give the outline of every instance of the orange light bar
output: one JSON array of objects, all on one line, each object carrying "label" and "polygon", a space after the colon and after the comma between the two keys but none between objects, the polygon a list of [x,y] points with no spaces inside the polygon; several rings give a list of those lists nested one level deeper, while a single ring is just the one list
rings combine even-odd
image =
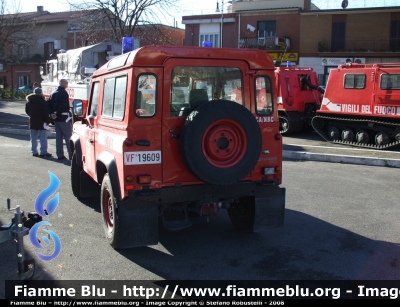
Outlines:
[{"label": "orange light bar", "polygon": [[150,184],[151,182],[151,175],[139,175],[138,178],[138,182],[141,184]]}]

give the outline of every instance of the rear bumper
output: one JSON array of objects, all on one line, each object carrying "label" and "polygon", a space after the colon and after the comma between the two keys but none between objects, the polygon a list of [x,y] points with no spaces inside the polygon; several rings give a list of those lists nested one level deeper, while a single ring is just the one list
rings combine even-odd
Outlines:
[{"label": "rear bumper", "polygon": [[146,190],[130,191],[127,201],[142,202],[149,204],[170,204],[179,202],[202,201],[206,202],[210,201],[225,200],[231,198],[235,198],[249,196],[254,196],[257,198],[269,197],[275,195],[277,191],[283,189],[274,182],[242,182],[235,184],[222,186],[210,185],[199,185],[183,186],[169,187],[153,190]]}]

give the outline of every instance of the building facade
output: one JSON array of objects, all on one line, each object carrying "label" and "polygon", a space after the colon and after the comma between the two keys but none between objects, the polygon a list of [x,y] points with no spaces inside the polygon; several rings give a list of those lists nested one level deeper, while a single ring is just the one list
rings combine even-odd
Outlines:
[{"label": "building facade", "polygon": [[[46,61],[56,54],[61,50],[66,50],[73,49],[100,42],[110,41],[112,38],[111,31],[103,28],[92,30],[95,34],[92,37],[98,38],[96,42],[84,38],[83,31],[77,25],[77,19],[81,18],[83,12],[77,11],[51,13],[44,10],[43,6],[38,6],[36,12],[20,14],[23,16],[28,16],[33,19],[37,29],[37,34],[34,40],[29,43],[29,46],[24,47],[25,56],[19,60],[10,62],[4,58],[0,58],[0,89],[10,87],[14,89],[25,86],[30,86],[35,82],[40,83],[42,81],[41,72],[45,70]],[[175,27],[159,24],[148,26],[137,26],[134,33],[135,41],[135,48],[148,44],[179,45],[183,45],[185,30]],[[117,51],[121,53],[122,49]]]},{"label": "building facade", "polygon": [[300,35],[300,59],[299,64],[303,66],[311,66],[318,72],[320,83],[325,84],[330,70],[349,61],[361,63],[377,63],[400,62],[400,7],[358,9],[316,10],[305,12],[301,12]]},{"label": "building facade", "polygon": [[232,48],[257,48],[262,49],[269,53],[277,65],[294,65],[312,67],[317,71],[320,83],[324,85],[330,70],[347,61],[366,63],[400,62],[400,6],[356,9],[349,9],[321,10],[312,4],[311,0],[268,0],[238,1],[232,0],[226,8],[227,14],[218,13],[210,15],[183,16],[182,21],[185,26],[185,45],[202,46],[203,41],[211,41],[214,47],[220,47],[222,38],[222,46]]}]

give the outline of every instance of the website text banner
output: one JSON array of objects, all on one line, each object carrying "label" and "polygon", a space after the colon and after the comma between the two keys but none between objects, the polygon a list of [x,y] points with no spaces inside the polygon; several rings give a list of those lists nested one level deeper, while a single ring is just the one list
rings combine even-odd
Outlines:
[{"label": "website text banner", "polygon": [[81,281],[76,280],[34,281],[28,282],[7,280],[5,284],[5,298],[11,300],[62,299],[76,299],[138,300],[172,300],[192,299],[199,300],[209,299],[240,300],[261,300],[300,299],[317,300],[322,299],[327,300],[350,299],[377,299],[400,300],[400,281],[359,280],[355,281],[260,281],[190,281],[186,280],[174,281],[165,280],[157,281],[139,281],[135,280],[111,281],[97,281],[93,280]]}]

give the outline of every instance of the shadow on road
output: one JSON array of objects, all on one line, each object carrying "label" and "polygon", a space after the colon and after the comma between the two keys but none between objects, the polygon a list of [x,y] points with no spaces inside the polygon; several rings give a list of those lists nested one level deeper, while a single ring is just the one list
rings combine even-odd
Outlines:
[{"label": "shadow on road", "polygon": [[161,250],[149,247],[120,250],[120,254],[142,267],[166,279],[195,280],[304,280],[400,280],[400,246],[389,242],[372,240],[303,213],[286,209],[285,227],[271,230],[263,234],[246,234],[234,230],[227,219],[223,219],[209,223],[204,220],[197,220],[192,227],[182,231],[173,233],[161,228],[159,240],[162,246]]},{"label": "shadow on road", "polygon": [[[5,280],[18,280],[18,263],[17,246],[15,240],[10,240],[0,244],[0,270],[1,274],[0,283],[0,299],[5,299]],[[25,259],[34,259],[36,264],[35,265],[35,272],[32,279],[35,280],[50,280],[54,279],[52,275],[45,271],[41,266],[36,255],[32,255],[25,247]],[[0,219],[0,225],[5,225],[11,222],[11,220],[13,217],[13,212],[10,211],[9,220]],[[24,242],[24,246],[30,244],[29,239],[29,235],[23,237]]]}]

